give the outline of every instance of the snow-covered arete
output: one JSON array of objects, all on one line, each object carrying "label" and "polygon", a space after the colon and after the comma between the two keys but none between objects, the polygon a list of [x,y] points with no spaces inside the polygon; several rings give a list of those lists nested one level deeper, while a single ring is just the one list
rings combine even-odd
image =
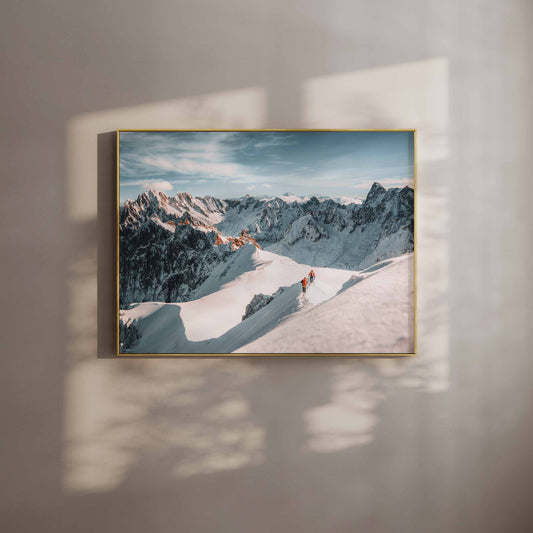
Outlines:
[{"label": "snow-covered arete", "polygon": [[[414,352],[414,284],[409,280],[413,280],[413,253],[399,258],[387,260],[368,270],[355,275],[336,296],[317,306],[307,305],[298,313],[291,315],[284,323],[273,329],[262,337],[236,350],[236,353],[385,353],[397,353],[408,354]],[[311,297],[313,287],[308,292]]]},{"label": "snow-covered arete", "polygon": [[[315,268],[316,278],[303,295],[299,280],[272,293],[272,300],[243,321],[241,316],[247,302],[253,299],[253,290],[267,292],[278,275],[280,266],[292,268],[293,278],[298,279],[298,268],[302,271],[309,267],[293,263],[287,266],[286,259],[267,252],[255,250],[252,254],[253,269],[236,276],[218,291],[196,301],[177,304],[151,303],[134,304],[131,308],[120,312],[123,329],[134,341],[132,346],[123,348],[125,353],[198,353],[407,353],[413,352],[414,288],[412,282],[413,254],[387,260],[359,273],[326,268]],[[242,249],[242,255],[247,255],[250,250]]]},{"label": "snow-covered arete", "polygon": [[[375,182],[362,204],[349,198],[336,200],[319,197],[298,197],[288,194],[278,198],[255,198],[250,196],[224,200],[208,196],[199,198],[183,192],[171,198],[160,192],[148,191],[120,207],[120,353],[229,353],[237,350],[255,352],[409,353],[413,344],[414,277],[411,257],[414,247],[414,194],[412,188],[386,189]],[[300,282],[313,268],[317,281],[303,295]],[[321,329],[328,320],[349,328],[342,337],[332,333],[330,341],[326,342],[327,333],[336,331],[341,326]],[[313,335],[304,338],[303,315],[317,322]],[[384,312],[381,319],[371,322],[372,310]],[[343,309],[338,319],[328,306]],[[364,313],[364,320],[354,320],[358,313]],[[386,328],[376,327],[377,322],[387,324]],[[377,276],[372,283],[365,278]],[[358,330],[357,342],[352,334]],[[325,307],[324,316],[317,312]]]}]

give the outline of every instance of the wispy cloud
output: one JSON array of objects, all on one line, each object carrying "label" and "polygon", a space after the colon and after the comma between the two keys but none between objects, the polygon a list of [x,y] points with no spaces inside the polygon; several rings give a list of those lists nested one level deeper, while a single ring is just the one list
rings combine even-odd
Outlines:
[{"label": "wispy cloud", "polygon": [[167,181],[163,180],[159,181],[145,181],[142,186],[146,189],[148,189],[166,192],[174,190],[173,189],[173,185]]},{"label": "wispy cloud", "polygon": [[177,156],[150,156],[142,158],[142,162],[149,166],[162,170],[188,175],[196,175],[201,174],[206,175],[204,179],[226,177],[245,177],[247,174],[241,166],[232,163],[216,162],[209,160],[194,159]]},{"label": "wispy cloud", "polygon": [[[153,138],[144,133],[134,146],[129,146],[127,137],[121,150],[121,173],[125,178],[165,176],[169,182],[174,177],[181,175],[206,180],[214,180],[226,178],[243,180],[250,182],[258,178],[252,165],[238,161],[239,155],[246,153],[247,149],[260,143],[251,140],[244,136],[239,137],[237,132],[214,132],[209,136],[196,132],[185,134],[165,136],[156,131]],[[270,146],[279,145],[279,140],[269,139],[263,144]],[[121,134],[128,136],[128,132]]]},{"label": "wispy cloud", "polygon": [[266,134],[261,140],[254,143],[253,146],[257,149],[261,149],[273,147],[286,146],[292,144],[294,141],[294,134],[288,133],[273,133]]},{"label": "wispy cloud", "polygon": [[121,184],[122,187],[130,187],[134,186],[136,187],[140,187],[145,190],[153,190],[166,192],[168,191],[172,191],[174,187],[169,181],[163,180],[141,180],[137,181],[132,181]]},{"label": "wispy cloud", "polygon": [[390,133],[349,132],[343,133],[302,132],[122,132],[120,138],[120,179],[126,195],[135,194],[147,187],[168,191],[186,191],[200,195],[237,195],[244,190],[269,190],[269,194],[281,194],[289,190],[300,194],[349,195],[355,190],[358,195],[369,189],[375,180],[387,187],[412,185],[412,144],[406,132]]}]

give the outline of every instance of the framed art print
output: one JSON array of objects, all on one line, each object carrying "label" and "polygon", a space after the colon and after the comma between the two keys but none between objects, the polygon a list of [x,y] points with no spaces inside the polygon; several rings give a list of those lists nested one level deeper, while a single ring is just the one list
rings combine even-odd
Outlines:
[{"label": "framed art print", "polygon": [[416,175],[416,130],[118,130],[117,135],[117,307],[117,349],[119,355],[306,355],[412,355],[416,353],[416,236],[415,225]]}]

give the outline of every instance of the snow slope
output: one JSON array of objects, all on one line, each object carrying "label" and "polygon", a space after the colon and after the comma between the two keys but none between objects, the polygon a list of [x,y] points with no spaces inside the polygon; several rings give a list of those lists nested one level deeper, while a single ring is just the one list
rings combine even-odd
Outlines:
[{"label": "snow slope", "polygon": [[[306,294],[302,294],[300,280],[309,270],[308,266],[295,263],[287,258],[246,245],[239,251],[235,260],[218,273],[218,281],[211,278],[205,288],[206,295],[196,301],[176,304],[158,303],[140,303],[120,312],[121,320],[126,326],[135,326],[139,339],[134,348],[124,353],[390,353],[410,353],[413,346],[413,261],[412,254],[384,261],[358,273],[328,268],[314,268],[317,280],[308,287]],[[245,320],[241,320],[246,306],[257,293],[273,294],[273,300]]]},{"label": "snow slope", "polygon": [[414,346],[414,296],[413,253],[399,258],[392,259],[373,266],[352,277],[339,295],[315,307],[307,307],[302,312],[292,315],[282,324],[259,339],[238,349],[238,353],[412,353]]},{"label": "snow slope", "polygon": [[[267,251],[257,249],[253,244],[247,244],[241,248],[226,262],[216,267],[208,279],[198,290],[199,298],[193,301],[176,304],[154,303],[150,302],[133,305],[130,309],[120,311],[121,321],[127,326],[134,324],[140,336],[139,342],[132,351],[138,353],[179,353],[221,353],[231,351],[253,340],[278,325],[283,318],[308,304],[317,304],[334,296],[351,277],[354,272],[327,268],[314,268],[317,278],[306,299],[302,299],[300,280],[307,275],[311,267]],[[242,317],[249,302],[257,293],[274,294],[273,301],[243,322]]]},{"label": "snow slope", "polygon": [[[180,304],[182,317],[188,339],[192,341],[200,341],[219,336],[241,322],[246,306],[256,293],[271,294],[280,288],[297,283],[310,272],[311,266],[299,264],[289,258],[259,249],[249,244],[241,248],[229,265],[223,264],[218,266],[207,281],[197,292],[207,295],[192,301]],[[351,274],[347,270],[327,269],[315,269],[317,276],[327,278],[328,286],[338,290]],[[331,290],[325,294],[331,294]]]}]

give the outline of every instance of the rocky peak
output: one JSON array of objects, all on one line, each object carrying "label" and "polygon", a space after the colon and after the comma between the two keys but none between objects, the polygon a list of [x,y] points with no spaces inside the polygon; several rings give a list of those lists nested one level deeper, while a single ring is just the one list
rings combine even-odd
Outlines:
[{"label": "rocky peak", "polygon": [[174,198],[177,203],[183,206],[187,206],[189,207],[193,205],[194,200],[193,196],[189,193],[185,192],[181,192],[176,194]]},{"label": "rocky peak", "polygon": [[143,221],[148,219],[165,211],[169,198],[162,192],[150,190],[138,195],[137,199],[133,200],[127,200],[120,210],[120,223],[127,225],[136,225]]},{"label": "rocky peak", "polygon": [[363,205],[368,206],[374,206],[381,201],[386,193],[386,189],[382,185],[377,182],[374,182],[369,192],[368,193]]},{"label": "rocky peak", "polygon": [[153,209],[157,209],[164,205],[168,204],[168,197],[162,192],[153,190],[149,190],[140,194],[135,202],[140,206],[145,209],[149,208]]},{"label": "rocky peak", "polygon": [[297,219],[288,229],[284,237],[287,244],[292,245],[301,240],[306,239],[310,241],[315,242],[328,237],[328,233],[315,219],[310,213]]},{"label": "rocky peak", "polygon": [[120,208],[121,276],[121,302],[148,301],[185,301],[193,297],[196,287],[206,279],[212,269],[232,253],[243,247],[260,247],[305,263],[321,266],[332,265],[342,268],[353,268],[413,250],[413,213],[414,191],[410,187],[386,189],[378,183],[374,183],[362,205],[340,203],[333,199],[310,197],[304,202],[286,202],[279,198],[261,199],[250,196],[245,198],[224,200],[211,196],[196,197],[184,192],[168,198],[163,192],[145,191],[135,200],[128,201]]}]

